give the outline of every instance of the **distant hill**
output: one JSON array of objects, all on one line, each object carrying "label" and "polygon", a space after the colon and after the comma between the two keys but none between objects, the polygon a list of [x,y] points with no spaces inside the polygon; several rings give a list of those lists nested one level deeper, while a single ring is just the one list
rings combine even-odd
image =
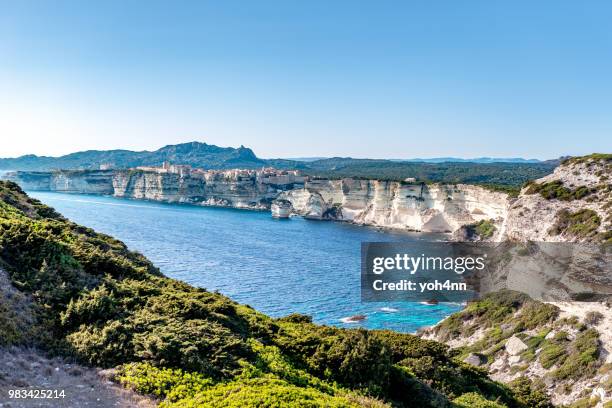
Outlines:
[{"label": "distant hill", "polygon": [[[422,158],[400,159],[389,159],[389,161],[396,162],[412,162],[435,163],[453,163],[457,162],[468,163],[539,163],[543,161],[536,159],[512,158],[496,158],[490,157],[468,158],[446,157],[437,157],[435,158]],[[329,159],[329,157],[297,157],[295,158],[288,158],[285,160],[301,162],[312,162]]]},{"label": "distant hill", "polygon": [[239,168],[256,168],[266,165],[265,161],[256,157],[252,150],[242,146],[238,148],[227,147],[226,148],[199,142],[191,142],[175,145],[169,145],[154,151],[146,151],[112,150],[104,151],[92,150],[73,153],[58,157],[27,155],[16,158],[0,159],[0,169],[7,170],[18,170],[43,171],[57,169],[97,169],[102,165],[109,165],[115,168],[126,168],[146,165],[151,166],[160,166],[165,160],[177,164],[187,164],[192,166],[216,169]]},{"label": "distant hill", "polygon": [[438,158],[434,158],[424,159],[420,158],[408,159],[397,159],[392,161],[405,162],[414,162],[437,163],[452,163],[456,162],[467,163],[540,163],[541,161],[537,159],[511,158],[495,158],[489,157],[469,158],[443,157]]}]

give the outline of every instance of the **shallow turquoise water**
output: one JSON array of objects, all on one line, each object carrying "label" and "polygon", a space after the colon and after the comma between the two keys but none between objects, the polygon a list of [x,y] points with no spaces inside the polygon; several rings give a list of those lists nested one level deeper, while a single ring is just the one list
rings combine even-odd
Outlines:
[{"label": "shallow turquoise water", "polygon": [[[141,252],[155,263],[166,275],[212,291],[217,290],[239,302],[244,303],[272,316],[281,316],[296,312],[311,315],[315,322],[346,327],[362,327],[412,332],[420,327],[432,325],[461,308],[455,304],[424,305],[417,303],[360,303],[360,242],[403,241],[417,242],[441,238],[433,234],[382,231],[372,228],[334,222],[316,221],[294,218],[287,220],[275,220],[266,212],[157,203],[96,196],[39,192],[29,192],[29,194],[54,207],[71,220],[120,239],[132,249]],[[367,319],[359,323],[343,323],[340,319],[357,314],[367,315]]]}]

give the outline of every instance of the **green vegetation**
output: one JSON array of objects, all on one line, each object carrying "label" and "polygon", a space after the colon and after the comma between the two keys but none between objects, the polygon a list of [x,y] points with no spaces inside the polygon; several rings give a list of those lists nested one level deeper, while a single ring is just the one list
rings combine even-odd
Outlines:
[{"label": "green vegetation", "polygon": [[561,181],[557,180],[555,181],[540,184],[535,182],[528,183],[527,186],[526,194],[534,194],[538,193],[543,197],[548,200],[556,199],[566,201],[579,200],[596,191],[595,189],[590,189],[585,186],[581,186],[573,190],[565,187]]},{"label": "green vegetation", "polygon": [[485,399],[480,395],[475,393],[467,393],[458,398],[453,401],[457,407],[466,408],[502,408],[505,406],[496,402]]},{"label": "green vegetation", "polygon": [[[519,391],[491,381],[484,371],[463,363],[443,344],[389,331],[347,330],[313,324],[307,316],[292,315],[282,319],[273,319],[223,296],[165,277],[142,255],[129,251],[122,242],[66,220],[51,209],[28,197],[12,182],[0,182],[0,260],[14,287],[31,298],[35,313],[34,334],[21,341],[56,354],[71,355],[83,362],[104,367],[120,366],[116,380],[143,393],[149,393],[164,399],[165,406],[271,407],[286,406],[325,407],[383,406],[387,404],[399,407],[450,407],[454,399],[492,401],[502,407],[527,408],[525,388]],[[513,302],[510,296],[508,306],[486,310],[485,305],[468,307],[471,313],[502,320]],[[0,331],[0,339],[5,342],[12,331]],[[576,349],[581,357],[589,351],[587,346]],[[533,313],[536,319],[547,319],[547,313],[542,314]],[[6,321],[14,318],[5,311],[1,314]]]},{"label": "green vegetation", "polygon": [[494,226],[493,220],[482,220],[477,223],[467,227],[469,229],[473,229],[474,233],[483,239],[490,238],[495,233],[496,229],[495,224]]},{"label": "green vegetation", "polygon": [[453,162],[433,163],[411,162],[400,162],[385,160],[357,159],[345,158],[332,158],[301,164],[300,169],[306,174],[314,177],[335,179],[348,178],[402,181],[409,177],[414,177],[417,181],[426,183],[435,182],[450,184],[477,184],[492,190],[506,192],[512,195],[517,195],[519,187],[529,180],[537,179],[549,174],[553,171],[555,164],[549,163],[464,163]]},{"label": "green vegetation", "polygon": [[[524,294],[512,291],[505,290],[488,295],[477,301],[470,302],[465,309],[452,315],[434,328],[436,335],[444,341],[460,336],[467,337],[471,335],[478,329],[490,329],[489,334],[482,340],[487,344],[476,344],[473,351],[478,352],[482,350],[474,350],[485,345],[492,345],[508,338],[515,332],[532,329],[554,321],[558,315],[559,311],[555,306],[535,301]],[[501,327],[502,323],[508,327],[504,331]],[[520,310],[520,314],[514,315]]]},{"label": "green vegetation", "polygon": [[599,336],[596,330],[592,329],[588,329],[578,334],[574,342],[570,343],[566,347],[567,358],[559,362],[560,366],[553,374],[554,378],[561,379],[571,378],[575,379],[583,376],[593,374],[596,370],[596,365],[599,354],[599,345],[598,340]]},{"label": "green vegetation", "polygon": [[196,142],[165,146],[155,151],[138,151],[118,150],[100,151],[92,150],[73,153],[59,157],[52,157],[28,155],[16,158],[0,159],[0,169],[36,171],[49,171],[55,169],[79,169],[98,170],[102,164],[109,164],[118,169],[124,169],[139,166],[159,166],[165,161],[170,161],[175,164],[184,164],[196,167],[221,169],[222,168],[260,168],[266,165],[267,161],[256,157],[252,150],[242,146],[238,148],[227,147],[227,148]]},{"label": "green vegetation", "polygon": [[[589,329],[576,318],[558,319],[559,311],[556,306],[535,301],[520,293],[509,291],[502,291],[484,297],[480,300],[471,303],[462,311],[453,315],[445,320],[434,329],[438,337],[445,341],[459,337],[469,337],[479,329],[485,330],[480,340],[459,350],[461,359],[471,353],[479,353],[487,357],[489,362],[494,361],[498,353],[504,349],[505,344],[510,337],[515,336],[522,340],[528,348],[521,353],[521,362],[526,363],[538,360],[545,369],[554,369],[547,375],[556,380],[587,378],[598,370],[599,342],[599,333],[594,329]],[[565,327],[578,331],[572,341]],[[554,336],[547,338],[551,330],[555,330]],[[513,367],[520,371],[520,364]],[[529,395],[533,395],[537,391],[531,390]],[[528,334],[536,330],[536,334]]]},{"label": "green vegetation", "polygon": [[521,189],[521,184],[509,185],[500,184],[478,183],[482,187],[491,191],[505,193],[509,195],[510,197],[515,198],[519,196]]},{"label": "green vegetation", "polygon": [[547,369],[551,368],[555,364],[564,361],[567,356],[565,350],[565,348],[561,345],[553,343],[548,343],[543,347],[540,355],[539,360],[543,367]]},{"label": "green vegetation", "polygon": [[593,153],[593,154],[582,156],[575,157],[571,157],[562,161],[562,165],[578,164],[591,162],[598,161],[612,162],[612,154],[597,153]]},{"label": "green vegetation", "polygon": [[573,213],[566,209],[558,211],[556,222],[549,232],[553,235],[567,234],[574,237],[585,238],[593,237],[597,235],[597,231],[601,223],[601,219],[595,211],[588,209],[583,209]]}]

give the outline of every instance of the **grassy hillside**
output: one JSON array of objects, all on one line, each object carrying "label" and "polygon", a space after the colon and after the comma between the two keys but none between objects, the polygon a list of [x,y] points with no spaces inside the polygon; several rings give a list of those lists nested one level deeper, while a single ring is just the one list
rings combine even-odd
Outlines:
[{"label": "grassy hillside", "polygon": [[[389,331],[347,330],[313,324],[307,316],[296,315],[273,319],[223,296],[165,277],[142,255],[129,251],[122,242],[66,220],[52,209],[28,197],[13,183],[0,181],[0,261],[15,290],[32,301],[32,310],[14,314],[13,307],[0,296],[0,323],[14,330],[0,330],[0,345],[25,344],[42,348],[50,353],[75,356],[84,363],[102,367],[117,367],[115,380],[142,393],[157,396],[165,407],[272,407],[289,406],[312,407],[517,407],[549,406],[544,396],[532,390],[525,381],[509,387],[491,381],[483,370],[463,363],[443,344]],[[15,330],[22,327],[23,314],[29,314],[28,330]]]},{"label": "grassy hillside", "polygon": [[[462,311],[453,315],[427,331],[427,337],[454,344],[461,357],[478,361],[479,366],[487,368],[493,377],[508,383],[518,377],[526,377],[535,381],[538,387],[553,397],[556,403],[565,404],[571,408],[596,406],[599,398],[593,403],[593,389],[601,389],[608,393],[612,391],[612,382],[608,374],[612,369],[612,364],[606,364],[604,345],[599,329],[608,330],[605,314],[609,314],[610,308],[602,304],[598,306],[590,305],[584,306],[588,311],[581,319],[574,315],[563,315],[556,305],[536,301],[521,293],[510,291],[502,291],[488,295],[477,301],[472,302]],[[611,401],[604,406],[612,406]],[[510,342],[513,346],[508,348]]]}]

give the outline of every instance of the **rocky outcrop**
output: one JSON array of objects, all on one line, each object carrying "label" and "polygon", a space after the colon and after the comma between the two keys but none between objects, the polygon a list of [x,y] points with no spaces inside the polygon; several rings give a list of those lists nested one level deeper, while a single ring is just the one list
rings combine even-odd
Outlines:
[{"label": "rocky outcrop", "polygon": [[[555,406],[570,406],[608,407],[612,400],[612,372],[611,337],[612,310],[608,304],[595,302],[547,303],[538,302],[519,292],[502,291],[490,294],[477,301],[468,304],[464,310],[452,315],[435,326],[420,333],[421,337],[447,343],[463,361],[487,370],[492,379],[505,383],[512,383],[526,377],[537,388],[549,395]],[[585,403],[594,400],[592,406]]]},{"label": "rocky outcrop", "polygon": [[168,202],[255,209],[269,209],[271,201],[283,190],[303,186],[303,179],[289,174],[249,170],[203,171],[192,171],[185,173],[149,170],[129,169],[131,170],[95,170],[38,172],[19,172],[7,173],[4,177],[19,183],[25,190],[42,191],[54,191],[66,193],[82,193],[112,195],[117,197]]},{"label": "rocky outcrop", "polygon": [[505,346],[506,352],[512,356],[518,355],[524,351],[528,349],[528,346],[523,343],[518,337],[514,336],[512,336],[506,341]]},{"label": "rocky outcrop", "polygon": [[272,217],[277,218],[289,218],[291,214],[292,207],[290,202],[280,199],[282,200],[274,200],[271,205],[271,211]]},{"label": "rocky outcrop", "polygon": [[534,182],[522,189],[520,196],[510,205],[505,226],[505,234],[508,239],[521,241],[572,242],[606,241],[612,238],[612,155],[592,155],[567,160],[557,167],[553,173]]}]

